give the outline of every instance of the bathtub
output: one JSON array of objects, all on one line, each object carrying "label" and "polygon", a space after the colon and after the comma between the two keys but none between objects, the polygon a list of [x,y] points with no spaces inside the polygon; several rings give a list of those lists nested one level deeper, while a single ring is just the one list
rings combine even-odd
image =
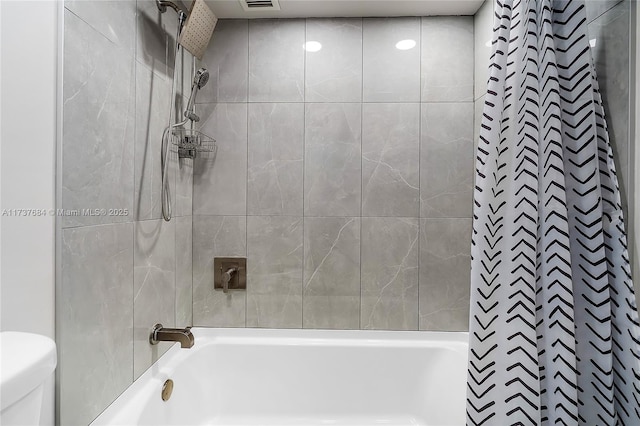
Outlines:
[{"label": "bathtub", "polygon": [[[136,381],[94,421],[92,425],[339,425],[465,425],[465,407],[467,347],[468,333],[357,331],[235,329],[192,328],[196,344],[190,349],[182,349],[176,344]],[[161,395],[163,385],[168,378],[173,381],[173,391],[169,400],[163,401]]]}]

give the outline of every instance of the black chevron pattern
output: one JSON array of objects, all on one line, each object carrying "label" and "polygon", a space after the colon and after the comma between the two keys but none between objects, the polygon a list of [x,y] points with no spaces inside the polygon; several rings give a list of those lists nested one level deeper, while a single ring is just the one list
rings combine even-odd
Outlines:
[{"label": "black chevron pattern", "polygon": [[476,160],[472,249],[472,275],[467,408],[467,425],[640,425],[640,322],[635,304],[620,197],[611,147],[586,31],[586,16],[583,0],[496,0],[493,45],[489,77]]}]

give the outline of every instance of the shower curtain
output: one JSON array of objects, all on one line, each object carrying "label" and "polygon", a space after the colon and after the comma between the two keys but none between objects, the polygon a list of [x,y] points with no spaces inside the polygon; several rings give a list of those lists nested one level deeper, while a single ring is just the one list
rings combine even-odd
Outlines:
[{"label": "shower curtain", "polygon": [[472,246],[472,269],[467,406],[468,425],[640,425],[640,334],[615,167],[589,45],[584,1],[537,0],[497,1],[490,72],[477,153]]}]

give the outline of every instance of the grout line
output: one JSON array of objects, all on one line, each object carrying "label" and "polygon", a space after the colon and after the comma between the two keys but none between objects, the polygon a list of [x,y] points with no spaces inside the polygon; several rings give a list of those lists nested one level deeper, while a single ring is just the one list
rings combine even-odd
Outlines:
[{"label": "grout line", "polygon": [[[466,99],[466,100],[424,101],[365,101],[367,102],[359,101],[309,101],[311,102],[303,101],[282,101],[278,100],[258,101],[237,101],[221,102],[219,103],[232,104],[269,104],[273,103],[286,104],[362,104],[419,104],[423,103],[438,104],[450,104],[469,103],[473,103],[478,99]],[[218,102],[196,102],[196,105],[213,105],[218,104]]]},{"label": "grout line", "polygon": [[[417,282],[417,302],[418,306],[417,313],[417,325],[416,330],[420,330],[420,270],[421,262],[422,220],[421,216],[422,200],[421,194],[422,158],[422,135],[423,129],[422,122],[423,114],[422,110],[423,106],[421,103],[418,108],[418,243]],[[422,57],[423,25],[423,17],[420,20],[420,28],[419,32],[420,36],[420,59],[419,63],[420,73],[420,99],[422,100],[423,77],[422,68]]]},{"label": "grout line", "polygon": [[[178,230],[176,212],[177,214],[178,182],[178,177],[180,173],[179,160],[177,152],[175,157],[176,167],[173,179],[173,199],[169,200],[175,204],[172,207],[172,214],[174,233],[174,288],[173,319],[174,327],[178,326],[177,322],[178,280],[178,257],[176,254],[177,240],[178,242],[177,234]],[[178,58],[178,50],[174,45],[175,65],[172,71],[173,75],[172,83],[179,75],[184,80],[183,54]],[[165,39],[165,50],[168,63],[169,62],[168,55],[169,52],[170,36]],[[161,228],[166,226],[161,216],[160,221]],[[180,64],[181,74],[177,73],[178,64]],[[173,98],[170,100],[172,108],[175,101]],[[172,167],[170,161],[167,172]],[[168,160],[173,161],[171,153]],[[177,89],[173,96],[178,96]],[[168,140],[167,149],[171,148]],[[162,208],[162,193],[161,195],[161,210]],[[168,70],[169,65],[165,66]]]},{"label": "grout line", "polygon": [[193,326],[194,324],[194,308],[193,310],[194,301],[193,294],[194,296],[193,275],[194,251],[193,244],[194,238],[193,234],[194,226],[194,220],[193,216],[189,216],[191,223],[190,227],[191,233],[191,239],[189,243],[191,247],[190,264],[191,265],[189,274],[191,291],[190,294],[190,325]]},{"label": "grout line", "polygon": [[[363,216],[363,218],[373,218],[382,219],[386,218],[411,219],[439,220],[450,219],[456,219],[460,220],[467,219],[472,219],[472,216],[447,216],[437,217],[401,215],[390,216],[374,215]],[[199,214],[192,216],[195,218],[218,217],[245,217],[245,215],[209,214]],[[358,217],[360,216],[333,216],[327,215],[321,216],[311,215],[307,215],[306,218],[316,218],[327,219],[331,218],[340,219]],[[150,221],[156,221],[161,219],[155,218],[157,219],[150,219],[142,221],[130,222],[122,222],[100,225],[93,225],[80,227],[80,228],[113,225],[121,225],[131,223]],[[285,215],[265,214],[263,215],[248,215],[248,217],[263,217],[267,216],[274,217],[301,218],[301,215]],[[67,229],[79,229],[77,228],[64,228]],[[190,216],[179,216],[182,217],[192,217]]]},{"label": "grout line", "polygon": [[178,245],[178,220],[176,217],[173,226],[173,231],[174,237],[173,241],[174,261],[173,270],[174,274],[173,281],[174,292],[173,309],[173,319],[174,327],[178,327],[180,325],[177,323],[178,315],[178,277],[178,257],[176,253],[176,249]]},{"label": "grout line", "polygon": [[[588,26],[616,7],[623,3],[623,0],[619,0],[612,4],[603,11],[598,15],[589,21],[587,23]],[[586,9],[585,12],[586,14]]]},{"label": "grout line", "polygon": [[[135,45],[131,48],[118,43],[112,40],[100,30],[88,22],[74,11],[70,9],[65,4],[64,9],[65,10],[77,18],[103,38],[118,48],[122,48],[123,49],[132,51],[135,60],[136,49],[137,47]],[[134,31],[134,38],[136,35]],[[138,40],[133,40],[136,41]]]},{"label": "grout line", "polygon": [[[306,247],[304,202],[305,198],[305,156],[306,134],[306,95],[307,97],[306,84],[307,53],[305,50],[303,60],[303,86],[304,90],[303,95],[303,120],[302,149],[302,246],[302,277],[300,285],[301,285],[301,329],[305,328],[304,314],[305,286],[305,266],[306,256],[305,247]],[[305,33],[304,42],[306,45],[308,26],[308,20],[305,18]]]},{"label": "grout line", "polygon": [[[446,219],[471,219],[472,215],[464,216],[428,216],[406,215],[364,215],[363,218],[394,218],[417,219],[429,219],[433,220]],[[276,214],[251,214],[246,217],[263,217],[265,216],[299,218],[303,215],[289,214],[280,215]],[[213,213],[209,214],[197,214],[192,217],[212,217],[216,216],[235,217],[245,217],[245,215],[239,214],[224,214]],[[344,218],[361,217],[356,215],[347,215],[343,216],[329,215],[307,215],[304,217],[313,218]],[[114,224],[134,223],[132,222],[119,222]],[[155,219],[147,219],[150,220],[160,220],[157,218]],[[191,217],[189,216],[178,216],[181,217]],[[102,226],[100,225],[90,225],[93,226]],[[138,222],[145,222],[143,221],[135,221]]]},{"label": "grout line", "polygon": [[135,300],[136,296],[135,289],[135,268],[136,264],[135,260],[137,225],[134,221],[131,225],[132,233],[131,269],[132,273],[131,282],[131,324],[133,328],[131,332],[131,352],[132,358],[130,368],[131,366],[131,373],[132,381],[136,381],[135,364],[136,366],[135,357],[135,331],[136,327],[135,320]]},{"label": "grout line", "polygon": [[363,169],[362,165],[363,149],[364,108],[364,58],[364,30],[365,20],[361,17],[361,72],[362,76],[361,81],[361,96],[360,100],[361,108],[361,125],[360,146],[361,150],[360,155],[360,167],[361,183],[360,206],[359,231],[359,284],[360,290],[358,320],[358,329],[362,331],[362,309],[363,305],[362,290],[362,230],[363,222],[362,218],[363,214],[363,201],[364,197],[363,186]]},{"label": "grout line", "polygon": [[[250,87],[249,83],[250,77],[250,46],[251,42],[250,35],[250,31],[251,21],[247,21],[247,95],[245,105],[246,105],[247,149],[247,167],[245,175],[246,180],[245,189],[245,258],[247,259],[247,263],[251,263],[248,258],[249,250],[248,244],[249,240],[248,229],[248,221],[249,217],[248,212],[248,194],[249,172],[249,103]],[[244,323],[244,327],[247,328],[248,302],[249,298],[250,284],[248,273],[248,267],[246,267],[247,271],[245,270],[247,282],[246,289],[244,293],[245,304]]]},{"label": "grout line", "polygon": [[[464,216],[443,216],[437,217],[433,216],[405,215],[365,215],[361,218],[403,218],[426,219],[436,220],[439,219],[472,219],[472,215]],[[98,227],[114,225],[120,225],[146,222],[151,221],[156,221],[163,218],[148,218],[146,219],[106,223],[101,223],[72,226],[62,228],[62,230],[79,230],[85,228]],[[175,217],[211,217],[215,216],[236,217],[257,217],[264,216],[266,215],[254,214],[250,214],[246,215],[242,214],[231,214],[209,213],[199,213],[194,215],[180,216]],[[346,216],[324,215],[305,215],[305,217],[312,218],[338,218],[359,217],[357,216]],[[287,214],[282,215],[270,214],[267,216],[288,217],[300,217],[303,215]]]}]

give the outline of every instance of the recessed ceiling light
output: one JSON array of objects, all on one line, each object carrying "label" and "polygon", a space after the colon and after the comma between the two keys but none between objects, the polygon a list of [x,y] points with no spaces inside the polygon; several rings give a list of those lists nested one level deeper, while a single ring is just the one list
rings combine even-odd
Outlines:
[{"label": "recessed ceiling light", "polygon": [[303,49],[307,51],[308,52],[318,52],[322,47],[321,43],[316,41],[309,41],[303,44]]},{"label": "recessed ceiling light", "polygon": [[492,40],[491,39],[489,40],[485,43],[485,46],[490,47],[491,47],[492,43]]},{"label": "recessed ceiling light", "polygon": [[596,39],[590,39],[589,42],[591,48],[592,46],[592,48],[596,46]]},{"label": "recessed ceiling light", "polygon": [[402,40],[396,43],[395,47],[400,50],[409,50],[415,47],[416,45],[416,41],[411,39],[405,39],[407,40]]}]

